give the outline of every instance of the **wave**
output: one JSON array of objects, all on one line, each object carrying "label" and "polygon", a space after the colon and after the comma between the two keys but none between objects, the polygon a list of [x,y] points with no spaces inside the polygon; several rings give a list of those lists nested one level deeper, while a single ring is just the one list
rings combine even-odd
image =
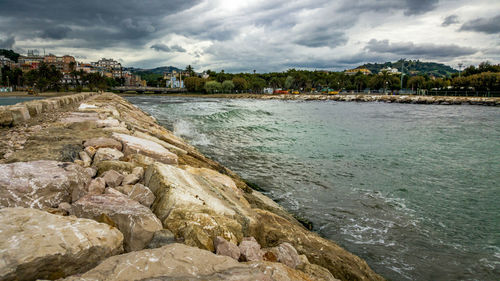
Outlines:
[{"label": "wave", "polygon": [[208,115],[202,116],[201,118],[206,120],[215,121],[222,121],[226,122],[234,120],[240,120],[249,118],[253,117],[268,116],[272,115],[272,113],[267,111],[261,110],[238,109],[231,109],[231,110],[219,112]]},{"label": "wave", "polygon": [[180,120],[174,121],[173,128],[174,135],[185,138],[192,144],[195,145],[207,146],[212,144],[209,138],[205,134],[198,132],[192,124],[185,120]]}]

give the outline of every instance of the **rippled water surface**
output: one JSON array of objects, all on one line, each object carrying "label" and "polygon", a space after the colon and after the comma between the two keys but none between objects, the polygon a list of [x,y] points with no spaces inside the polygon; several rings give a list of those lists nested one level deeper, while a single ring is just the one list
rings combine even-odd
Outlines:
[{"label": "rippled water surface", "polygon": [[178,135],[187,139],[204,153],[239,173],[242,177],[261,186],[268,195],[291,211],[312,221],[316,232],[334,241],[366,260],[375,271],[392,280],[500,280],[500,108],[473,106],[410,105],[406,104],[313,102],[240,100],[158,97],[130,97],[129,100],[154,116],[164,125]]}]

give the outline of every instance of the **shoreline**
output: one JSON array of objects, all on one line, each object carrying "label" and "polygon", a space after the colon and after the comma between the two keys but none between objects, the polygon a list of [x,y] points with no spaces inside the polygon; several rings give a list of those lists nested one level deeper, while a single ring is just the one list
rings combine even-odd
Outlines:
[{"label": "shoreline", "polygon": [[[372,271],[365,261],[332,242],[306,229],[301,223],[274,201],[248,186],[237,174],[201,154],[198,150],[157,123],[155,119],[123,98],[111,93],[99,94],[95,93],[58,97],[21,103],[13,106],[0,107],[4,116],[16,117],[16,122],[1,127],[0,176],[16,170],[16,178],[34,180],[41,183],[28,192],[30,185],[16,186],[16,182],[0,181],[0,222],[8,219],[13,213],[29,212],[31,216],[49,217],[63,224],[65,219],[77,220],[90,219],[99,223],[86,229],[85,236],[105,223],[112,226],[114,246],[97,257],[86,258],[85,254],[77,253],[78,260],[71,260],[78,268],[61,274],[61,269],[69,265],[52,263],[49,256],[33,258],[34,249],[20,250],[16,247],[9,248],[0,255],[19,264],[4,265],[20,279],[28,273],[21,270],[30,266],[45,267],[48,272],[63,277],[79,274],[94,276],[103,272],[102,265],[117,259],[135,257],[139,259],[123,265],[136,268],[144,257],[166,251],[174,260],[181,259],[187,250],[192,258],[191,266],[201,269],[208,260],[224,259],[222,263],[231,265],[232,273],[226,276],[248,274],[250,281],[255,276],[267,276],[269,269],[289,277],[271,280],[384,280],[381,276]],[[143,268],[138,279],[162,276],[178,276],[179,271],[152,274]],[[231,253],[221,254],[223,246],[233,249],[238,246],[243,258],[230,258]],[[57,255],[70,258],[73,253],[69,246],[60,249]],[[48,239],[40,243],[53,250],[52,243],[65,243]],[[250,244],[253,248],[254,257],[244,256]],[[35,235],[51,237],[52,233],[38,233],[40,228],[35,228]],[[148,250],[152,241],[160,243],[159,248]],[[135,184],[133,190],[143,190],[132,194],[131,187],[123,182]],[[101,240],[95,240],[94,247],[104,247]],[[209,274],[224,274],[211,267]],[[12,235],[23,237],[18,227]],[[76,240],[79,251],[86,251],[84,247]],[[56,275],[36,275],[42,279]],[[54,178],[50,171],[63,174]],[[0,230],[0,241],[7,241]],[[33,214],[33,208],[45,211]],[[180,247],[184,247],[182,254],[175,251]],[[31,260],[36,260],[37,264],[25,264]],[[4,222],[0,227],[5,228],[8,224]],[[162,265],[159,272],[168,266]]]},{"label": "shoreline", "polygon": [[249,94],[164,94],[160,95],[154,94],[118,94],[121,96],[164,96],[181,97],[206,98],[248,99],[275,100],[321,101],[326,101],[324,100],[347,102],[375,102],[398,103],[423,104],[459,105],[467,104],[472,105],[495,106],[500,106],[500,97],[471,97],[449,96],[430,96],[408,95],[381,95],[361,94],[339,95],[308,94],[292,95]]}]

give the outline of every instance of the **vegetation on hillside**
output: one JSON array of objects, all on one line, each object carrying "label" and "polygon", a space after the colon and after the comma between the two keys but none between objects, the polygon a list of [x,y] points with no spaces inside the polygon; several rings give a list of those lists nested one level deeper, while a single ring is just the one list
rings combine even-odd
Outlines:
[{"label": "vegetation on hillside", "polygon": [[9,59],[12,60],[17,63],[20,56],[21,55],[17,53],[12,50],[0,49],[0,56],[4,56]]},{"label": "vegetation on hillside", "polygon": [[[449,66],[443,64],[432,62],[423,62],[419,60],[404,60],[404,67],[405,71],[414,75],[427,75],[436,77],[441,78],[450,76],[458,71]],[[374,63],[370,63],[357,67],[360,68],[364,68],[369,69],[373,73],[379,73],[383,69],[388,67],[395,68],[401,71],[403,63],[403,60],[400,60],[396,62]]]}]

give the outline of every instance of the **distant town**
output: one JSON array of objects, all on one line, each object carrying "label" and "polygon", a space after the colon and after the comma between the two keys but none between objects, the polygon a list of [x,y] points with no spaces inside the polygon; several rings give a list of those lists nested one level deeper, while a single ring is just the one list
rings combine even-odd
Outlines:
[{"label": "distant town", "polygon": [[[21,55],[9,50],[0,50],[0,92],[15,91],[41,92],[46,91],[92,91],[96,90],[133,91],[144,93],[172,92],[215,93],[297,94],[310,93],[338,94],[343,93],[423,94],[450,95],[473,95],[496,96],[500,95],[500,65],[494,65],[485,61],[478,66],[468,66],[462,70],[462,65],[457,70],[443,64],[413,60],[400,60],[393,63],[367,64],[340,72],[320,70],[313,71],[290,69],[284,72],[264,73],[249,72],[236,74],[206,70],[198,74],[189,64],[184,70],[173,67],[161,67],[154,69],[140,69],[122,66],[120,62],[112,58],[103,58],[95,62],[85,62],[77,61],[74,56],[69,55],[57,56],[53,54],[41,55],[35,50],[28,51],[26,55]],[[158,89],[171,89],[169,91]]]}]

